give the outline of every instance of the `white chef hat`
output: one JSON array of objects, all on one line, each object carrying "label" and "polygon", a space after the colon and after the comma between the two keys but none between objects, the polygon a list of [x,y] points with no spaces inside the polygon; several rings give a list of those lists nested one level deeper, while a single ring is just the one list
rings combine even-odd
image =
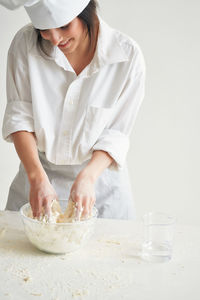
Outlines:
[{"label": "white chef hat", "polygon": [[27,0],[0,0],[0,4],[5,7],[11,10],[13,10],[25,4],[26,1],[27,3]]},{"label": "white chef hat", "polygon": [[70,22],[83,11],[90,1],[91,0],[0,0],[0,4],[9,9],[13,10],[19,7],[24,5],[24,7],[30,18],[35,28],[42,29],[58,28]]}]

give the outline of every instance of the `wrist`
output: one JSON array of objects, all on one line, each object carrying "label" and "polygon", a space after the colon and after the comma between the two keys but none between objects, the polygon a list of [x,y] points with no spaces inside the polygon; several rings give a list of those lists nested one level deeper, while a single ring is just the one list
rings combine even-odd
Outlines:
[{"label": "wrist", "polygon": [[96,173],[95,173],[93,169],[88,166],[87,166],[79,173],[79,177],[82,179],[86,179],[89,180],[92,184],[96,184],[95,183],[98,177]]},{"label": "wrist", "polygon": [[29,173],[28,174],[28,178],[30,185],[34,185],[41,182],[42,181],[48,180],[47,174],[46,174],[44,170],[43,170],[37,169],[39,170],[35,170]]}]

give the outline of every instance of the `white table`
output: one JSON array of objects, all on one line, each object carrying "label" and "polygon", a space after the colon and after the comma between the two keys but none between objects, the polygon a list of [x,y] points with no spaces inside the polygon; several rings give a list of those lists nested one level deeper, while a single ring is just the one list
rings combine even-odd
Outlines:
[{"label": "white table", "polygon": [[140,257],[140,250],[142,238],[142,224],[138,222],[121,220],[97,219],[96,234],[84,249],[78,251],[68,255],[51,255],[43,253],[30,244],[24,233],[22,221],[18,212],[1,211],[0,216],[0,299],[27,300],[31,299],[46,300],[68,300],[72,299],[97,300],[116,300],[121,299],[134,300],[200,300],[200,227],[176,224],[174,253],[171,261],[163,263],[150,263],[143,261]]}]

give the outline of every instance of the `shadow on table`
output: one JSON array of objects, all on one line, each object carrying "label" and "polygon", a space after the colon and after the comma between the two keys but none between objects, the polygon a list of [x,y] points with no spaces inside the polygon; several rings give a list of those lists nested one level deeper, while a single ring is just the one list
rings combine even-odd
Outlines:
[{"label": "shadow on table", "polygon": [[44,256],[48,255],[46,253],[41,251],[32,245],[26,236],[23,230],[16,229],[12,228],[6,228],[4,235],[0,240],[0,250],[1,254],[2,252],[6,251],[7,254],[15,252],[16,254],[25,255]]}]

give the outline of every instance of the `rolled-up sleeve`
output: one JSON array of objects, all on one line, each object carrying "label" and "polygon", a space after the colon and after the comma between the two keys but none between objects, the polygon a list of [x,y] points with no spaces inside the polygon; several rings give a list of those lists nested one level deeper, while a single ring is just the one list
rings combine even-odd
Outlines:
[{"label": "rolled-up sleeve", "polygon": [[145,77],[145,64],[144,60],[143,55],[138,45],[135,49],[128,73],[127,79],[123,89],[113,109],[113,113],[109,122],[104,130],[93,147],[93,150],[102,150],[106,152],[114,159],[113,163],[108,167],[111,169],[117,170],[123,168],[126,158],[127,153],[129,148],[129,137],[131,132],[138,113],[139,109],[144,97]]},{"label": "rolled-up sleeve", "polygon": [[19,57],[9,50],[7,58],[7,73],[6,80],[7,102],[3,121],[2,132],[3,137],[7,142],[12,142],[11,134],[17,131],[22,131],[34,132],[34,127],[31,96],[29,77],[28,74],[28,67],[25,61],[19,56]]}]

